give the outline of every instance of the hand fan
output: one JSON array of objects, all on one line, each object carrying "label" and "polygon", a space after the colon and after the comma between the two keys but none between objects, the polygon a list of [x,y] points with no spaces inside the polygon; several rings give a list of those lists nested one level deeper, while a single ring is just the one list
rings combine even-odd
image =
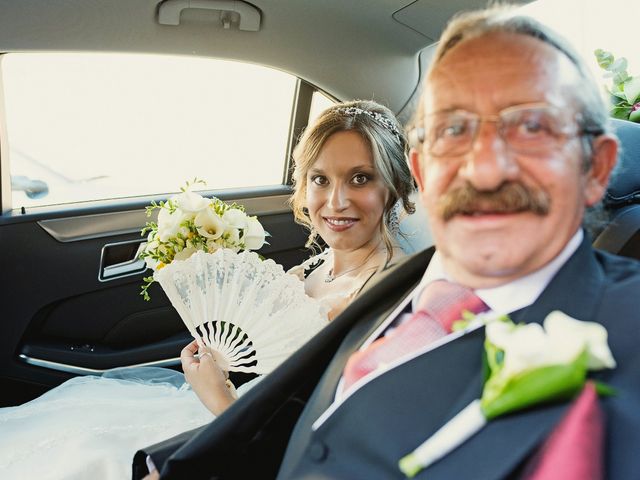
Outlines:
[{"label": "hand fan", "polygon": [[208,347],[221,368],[228,371],[252,372],[262,374],[270,372],[318,331],[327,324],[327,317],[320,303],[305,294],[303,283],[295,276],[285,273],[282,267],[271,260],[261,260],[256,253],[247,251],[239,253],[223,248],[209,254],[200,250],[185,260],[174,261],[154,273],[154,279],[158,281],[190,332],[202,347]]}]

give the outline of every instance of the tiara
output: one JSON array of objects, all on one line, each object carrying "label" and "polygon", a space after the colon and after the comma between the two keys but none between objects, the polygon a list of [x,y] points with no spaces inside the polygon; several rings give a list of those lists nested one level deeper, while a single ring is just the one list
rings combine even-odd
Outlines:
[{"label": "tiara", "polygon": [[380,113],[362,109],[357,107],[342,107],[337,109],[338,112],[344,115],[348,115],[355,116],[359,114],[363,114],[368,116],[383,126],[393,134],[401,144],[400,132],[394,123]]}]

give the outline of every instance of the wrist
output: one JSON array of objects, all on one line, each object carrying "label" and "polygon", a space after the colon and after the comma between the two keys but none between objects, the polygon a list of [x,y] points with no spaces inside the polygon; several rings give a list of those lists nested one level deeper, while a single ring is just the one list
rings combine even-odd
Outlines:
[{"label": "wrist", "polygon": [[228,379],[226,382],[213,390],[209,392],[206,399],[200,399],[211,412],[217,416],[224,412],[237,398],[237,394],[233,385]]}]

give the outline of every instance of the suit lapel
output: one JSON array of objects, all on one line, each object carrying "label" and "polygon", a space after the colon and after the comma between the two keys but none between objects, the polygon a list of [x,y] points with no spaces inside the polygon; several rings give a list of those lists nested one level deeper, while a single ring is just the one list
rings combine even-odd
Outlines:
[{"label": "suit lapel", "polygon": [[585,235],[584,239],[576,251],[554,277],[534,304],[522,311],[520,315],[514,316],[514,319],[528,323],[541,323],[549,312],[559,310],[577,319],[585,321],[593,321],[602,297],[605,281],[604,273],[595,258],[594,252]]},{"label": "suit lapel", "polygon": [[[333,401],[339,381],[349,356],[362,345],[391,313],[396,306],[408,295],[419,282],[435,250],[430,248],[385,271],[377,282],[369,288],[365,294],[359,298],[362,304],[354,302],[353,307],[355,315],[350,312],[351,308],[343,313],[349,312],[349,318],[356,322],[343,341],[321,381],[312,404],[317,407],[315,413],[317,418]],[[403,293],[396,295],[391,295],[395,300],[382,311],[373,308],[382,298],[388,297],[395,290]]]},{"label": "suit lapel", "polygon": [[[511,472],[544,440],[567,409],[568,403],[539,407],[499,418],[489,423],[484,429],[442,460],[424,471],[424,478],[503,478]],[[547,314],[554,310],[560,310],[579,320],[592,321],[601,299],[605,279],[602,270],[596,262],[591,245],[585,240],[574,254],[558,272],[537,300],[530,306],[511,315],[514,321],[542,323]],[[481,372],[479,368],[476,378],[459,398],[452,402],[452,409],[448,417],[450,419],[481,394],[482,383]],[[479,335],[474,341],[484,342],[484,335]],[[446,391],[448,385],[442,385],[439,390]],[[478,458],[483,459],[479,467]]]}]

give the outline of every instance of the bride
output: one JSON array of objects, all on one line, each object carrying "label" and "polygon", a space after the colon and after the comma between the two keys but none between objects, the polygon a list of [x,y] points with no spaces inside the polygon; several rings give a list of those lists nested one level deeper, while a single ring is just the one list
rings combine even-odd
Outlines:
[{"label": "bride", "polygon": [[[3,479],[20,479],[30,476],[46,479],[120,479],[130,477],[133,454],[141,448],[210,422],[261,378],[255,379],[235,389],[210,355],[197,355],[197,346],[194,341],[183,349],[181,357],[184,376],[173,370],[149,367],[116,369],[101,376],[76,377],[23,406],[0,409],[0,469]],[[406,161],[407,143],[401,127],[389,109],[370,101],[355,101],[331,106],[306,130],[294,152],[294,192],[291,202],[296,220],[310,228],[308,246],[318,246],[318,237],[329,247],[288,272],[303,280],[306,293],[325,305],[329,320],[338,315],[367,284],[373,276],[402,253],[396,245],[400,216],[415,211],[408,197],[414,186]]]}]

